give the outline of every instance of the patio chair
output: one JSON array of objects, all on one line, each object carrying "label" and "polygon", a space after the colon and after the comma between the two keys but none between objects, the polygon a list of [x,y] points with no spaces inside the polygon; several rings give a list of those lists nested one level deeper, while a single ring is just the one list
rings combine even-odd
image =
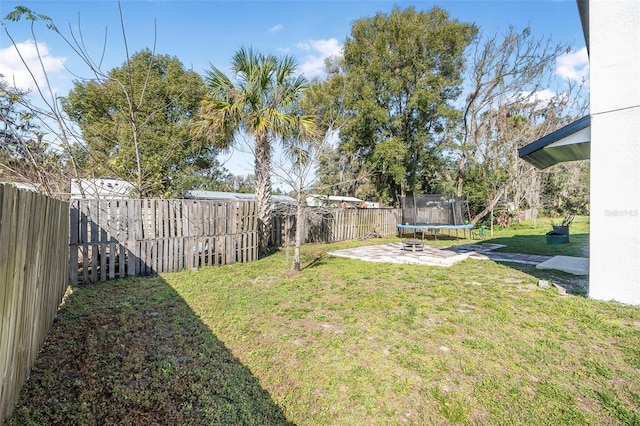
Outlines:
[{"label": "patio chair", "polygon": [[482,226],[478,229],[472,229],[471,231],[472,235],[472,239],[476,239],[476,237],[481,240],[485,238],[486,232],[486,227],[484,226]]}]

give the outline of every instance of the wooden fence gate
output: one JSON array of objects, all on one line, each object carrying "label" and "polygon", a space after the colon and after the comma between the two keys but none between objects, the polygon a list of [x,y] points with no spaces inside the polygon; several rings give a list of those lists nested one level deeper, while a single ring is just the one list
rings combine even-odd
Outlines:
[{"label": "wooden fence gate", "polygon": [[202,265],[218,265],[252,261],[258,259],[257,211],[255,201],[219,202],[204,200],[127,199],[123,200],[73,200],[70,206],[70,284],[98,282],[128,276],[141,276],[198,267]]}]

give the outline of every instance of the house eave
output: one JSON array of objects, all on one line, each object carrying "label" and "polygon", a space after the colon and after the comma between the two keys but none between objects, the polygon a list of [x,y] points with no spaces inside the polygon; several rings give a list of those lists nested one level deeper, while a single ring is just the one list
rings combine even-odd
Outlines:
[{"label": "house eave", "polygon": [[585,160],[590,158],[590,116],[586,116],[525,146],[518,151],[519,157],[538,168],[543,169],[561,162]]}]

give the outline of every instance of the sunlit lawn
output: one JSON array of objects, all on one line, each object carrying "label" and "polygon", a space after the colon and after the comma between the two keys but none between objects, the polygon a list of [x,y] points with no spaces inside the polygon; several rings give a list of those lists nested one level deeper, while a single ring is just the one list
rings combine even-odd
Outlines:
[{"label": "sunlit lawn", "polygon": [[[634,424],[640,421],[640,308],[601,302],[537,287],[538,277],[495,262],[467,260],[449,268],[364,262],[327,256],[329,250],[379,242],[370,240],[303,246],[303,271],[296,275],[288,272],[286,254],[278,253],[253,263],[181,272],[150,279],[129,279],[77,289],[63,308],[10,424],[283,424],[287,421],[300,425],[445,424]],[[511,230],[524,235],[527,230]]]}]

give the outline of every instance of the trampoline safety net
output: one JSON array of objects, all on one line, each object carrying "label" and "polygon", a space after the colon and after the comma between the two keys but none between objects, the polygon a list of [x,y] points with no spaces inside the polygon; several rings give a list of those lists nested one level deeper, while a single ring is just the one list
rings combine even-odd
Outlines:
[{"label": "trampoline safety net", "polygon": [[460,225],[464,224],[468,213],[467,196],[458,197],[450,195],[438,194],[424,194],[422,195],[408,195],[402,199],[402,223],[414,225],[423,224],[446,225]]}]

